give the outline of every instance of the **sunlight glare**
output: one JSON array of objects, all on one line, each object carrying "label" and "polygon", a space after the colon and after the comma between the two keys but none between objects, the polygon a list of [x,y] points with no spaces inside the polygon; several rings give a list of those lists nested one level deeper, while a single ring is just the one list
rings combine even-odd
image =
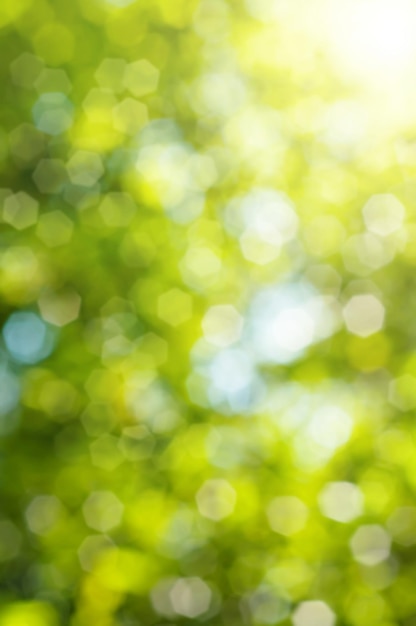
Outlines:
[{"label": "sunlight glare", "polygon": [[382,83],[400,80],[409,73],[416,58],[416,5],[410,0],[331,0],[329,7],[329,30],[331,43],[336,61],[345,72],[368,83]]}]

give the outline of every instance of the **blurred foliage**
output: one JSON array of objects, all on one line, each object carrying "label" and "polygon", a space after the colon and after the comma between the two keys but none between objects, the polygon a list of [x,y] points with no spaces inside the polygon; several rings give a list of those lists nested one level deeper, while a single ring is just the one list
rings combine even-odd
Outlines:
[{"label": "blurred foliage", "polygon": [[413,281],[416,263],[416,151],[414,113],[415,16],[407,0],[337,0],[329,4],[324,0],[2,0],[0,7],[2,101],[0,107],[0,281],[2,329],[0,348],[0,466],[2,470],[0,532],[0,626],[161,626],[200,623],[211,625],[377,626],[416,625],[416,517],[416,365]]}]

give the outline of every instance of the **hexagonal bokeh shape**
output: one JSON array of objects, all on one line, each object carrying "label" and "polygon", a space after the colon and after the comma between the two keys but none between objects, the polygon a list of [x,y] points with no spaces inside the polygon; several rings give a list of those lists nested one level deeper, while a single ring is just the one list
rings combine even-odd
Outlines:
[{"label": "hexagonal bokeh shape", "polygon": [[95,79],[102,89],[108,89],[116,93],[123,91],[124,87],[123,82],[123,78],[127,63],[123,58],[106,58],[101,62],[94,75]]},{"label": "hexagonal bokeh shape", "polygon": [[49,247],[57,247],[66,244],[71,240],[74,226],[72,220],[65,215],[62,211],[56,210],[43,214],[39,219],[36,231],[38,238],[42,240],[45,245]]},{"label": "hexagonal bokeh shape", "polygon": [[38,495],[30,503],[25,512],[26,521],[31,531],[36,534],[41,535],[46,535],[54,526],[58,520],[62,507],[60,501],[53,495]]},{"label": "hexagonal bokeh shape", "polygon": [[363,216],[367,229],[376,234],[382,236],[388,236],[401,228],[405,215],[405,208],[395,195],[389,193],[384,194],[376,194],[371,197],[363,207]]},{"label": "hexagonal bokeh shape", "polygon": [[14,60],[10,65],[10,69],[12,80],[15,85],[29,89],[33,87],[35,81],[44,67],[44,63],[42,59],[30,53],[23,53]]},{"label": "hexagonal bokeh shape", "polygon": [[78,150],[72,155],[67,164],[67,170],[69,178],[74,185],[78,185],[84,187],[90,187],[94,186],[104,173],[104,168],[101,157],[96,153],[83,150]]},{"label": "hexagonal bokeh shape", "polygon": [[117,99],[112,91],[108,89],[104,89],[94,88],[89,91],[82,103],[82,107],[88,118],[94,120],[98,117],[99,120],[106,119],[110,116],[111,117],[113,108],[117,105]]},{"label": "hexagonal bokeh shape", "polygon": [[120,132],[130,135],[134,135],[146,125],[148,121],[148,111],[146,105],[137,101],[132,98],[126,98],[115,107],[113,111],[113,119],[114,127]]},{"label": "hexagonal bokeh shape", "polygon": [[323,515],[335,521],[343,523],[348,523],[355,519],[363,513],[363,496],[361,491],[355,484],[347,482],[332,482],[327,483],[319,495],[319,506]]},{"label": "hexagonal bokeh shape", "polygon": [[216,305],[209,309],[203,318],[201,323],[204,335],[208,342],[219,347],[226,347],[236,342],[240,337],[243,329],[244,319],[232,305]]},{"label": "hexagonal bokeh shape", "polygon": [[388,519],[387,526],[389,531],[393,537],[395,542],[405,547],[409,547],[416,544],[416,507],[412,506],[398,507]]},{"label": "hexagonal bokeh shape", "polygon": [[106,532],[119,525],[122,519],[124,509],[123,505],[113,492],[109,491],[94,491],[89,496],[84,503],[82,508],[85,521],[90,528],[102,532]]},{"label": "hexagonal bokeh shape", "polygon": [[301,602],[294,612],[292,619],[294,626],[334,626],[336,619],[336,617],[334,613],[327,604],[319,600]]},{"label": "hexagonal bokeh shape", "polygon": [[45,293],[40,296],[38,300],[38,305],[43,319],[49,323],[59,327],[65,326],[78,318],[81,305],[81,298],[78,293],[71,289],[67,289],[60,292]]},{"label": "hexagonal bokeh shape", "polygon": [[237,497],[236,492],[229,482],[223,479],[212,479],[205,482],[196,494],[196,500],[199,512],[203,516],[214,521],[219,521],[227,517],[233,513]]},{"label": "hexagonal bokeh shape", "polygon": [[54,334],[51,329],[39,316],[32,312],[28,311],[18,311],[10,315],[3,327],[2,332],[6,347],[8,351],[15,361],[27,364],[35,364],[48,357],[51,353],[54,347]]},{"label": "hexagonal bokeh shape", "polygon": [[143,59],[129,64],[126,68],[124,74],[124,85],[134,96],[139,97],[154,92],[157,88],[160,74],[159,70],[155,67],[146,59]]},{"label": "hexagonal bokeh shape", "polygon": [[23,123],[10,132],[9,137],[9,142],[11,153],[19,163],[29,164],[42,154],[46,145],[44,134],[31,124]]},{"label": "hexagonal bokeh shape", "polygon": [[350,541],[350,547],[356,561],[362,564],[370,567],[378,564],[387,559],[390,554],[391,542],[391,538],[387,531],[379,525],[374,524],[360,526],[354,533]]},{"label": "hexagonal bokeh shape", "polygon": [[343,310],[343,316],[348,330],[352,333],[362,337],[367,337],[381,330],[384,324],[385,310],[383,305],[377,297],[371,294],[354,295],[346,305]]},{"label": "hexagonal bokeh shape", "polygon": [[169,595],[173,609],[176,614],[184,616],[188,618],[195,618],[207,611],[211,603],[212,593],[208,585],[201,579],[197,577],[181,578],[177,580],[170,590]]},{"label": "hexagonal bokeh shape", "polygon": [[99,206],[99,210],[105,223],[110,227],[120,227],[127,226],[133,218],[137,208],[130,194],[123,192],[109,192],[103,199]]},{"label": "hexagonal bokeh shape", "polygon": [[47,194],[53,194],[60,193],[65,182],[67,182],[67,172],[63,161],[59,159],[41,159],[39,162],[33,173],[32,177],[40,192]]},{"label": "hexagonal bokeh shape", "polygon": [[185,292],[177,288],[173,288],[159,296],[158,301],[158,315],[160,319],[174,327],[176,327],[187,321],[192,317],[193,301],[192,297]]},{"label": "hexagonal bokeh shape", "polygon": [[416,406],[416,378],[409,374],[404,374],[391,381],[389,385],[389,393],[388,395],[390,403],[403,411],[413,410]]},{"label": "hexagonal bokeh shape", "polygon": [[113,547],[114,545],[110,538],[105,535],[95,534],[93,535],[88,535],[82,542],[78,549],[78,557],[82,568],[86,571],[92,571],[97,560],[103,553],[106,550]]},{"label": "hexagonal bokeh shape", "polygon": [[11,225],[18,230],[22,230],[36,223],[38,216],[38,211],[39,203],[25,192],[21,191],[6,198],[4,202],[3,215],[3,220]]},{"label": "hexagonal bokeh shape", "polygon": [[291,536],[301,531],[306,524],[309,514],[307,506],[298,498],[294,496],[281,496],[272,500],[268,506],[266,512],[270,527],[275,532],[287,536]]},{"label": "hexagonal bokeh shape", "polygon": [[40,93],[59,93],[68,94],[72,89],[72,84],[66,72],[61,69],[56,69],[46,68],[41,71],[34,84],[36,90]]},{"label": "hexagonal bokeh shape", "polygon": [[72,126],[73,120],[73,106],[64,93],[58,92],[53,92],[42,94],[32,108],[33,119],[35,124],[38,129],[48,134],[53,136],[61,134],[68,130]]}]

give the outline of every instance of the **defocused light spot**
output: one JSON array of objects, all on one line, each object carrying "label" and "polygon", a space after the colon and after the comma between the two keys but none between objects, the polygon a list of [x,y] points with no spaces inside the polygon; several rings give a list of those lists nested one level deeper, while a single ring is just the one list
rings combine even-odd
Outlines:
[{"label": "defocused light spot", "polygon": [[413,546],[416,542],[416,507],[409,506],[396,509],[388,519],[387,523],[387,527],[395,542],[403,546],[408,547]]},{"label": "defocused light spot", "polygon": [[23,363],[33,364],[38,362],[49,356],[53,348],[53,336],[49,328],[35,313],[27,312],[16,312],[11,315],[6,322],[3,328],[3,336],[8,350],[14,359]]},{"label": "defocused light spot", "polygon": [[289,597],[285,595],[281,592],[277,592],[273,589],[266,586],[262,585],[248,598],[248,605],[253,620],[255,624],[276,624],[286,619],[289,614],[291,605]]},{"label": "defocused light spot", "polygon": [[137,208],[131,196],[124,192],[111,192],[106,194],[99,207],[99,211],[105,223],[111,227],[120,227],[127,226],[132,220],[136,212]]},{"label": "defocused light spot", "polygon": [[362,514],[363,508],[363,496],[359,488],[352,483],[346,482],[333,482],[326,485],[319,495],[319,505],[323,515],[338,522],[347,523],[355,519]]},{"label": "defocused light spot", "polygon": [[58,194],[62,189],[64,184],[67,180],[67,173],[64,162],[58,159],[42,159],[38,164],[34,171],[32,176],[34,181],[40,192],[47,194]]},{"label": "defocused light spot", "polygon": [[172,604],[174,610],[178,615],[182,615],[189,618],[194,618],[200,616],[208,610],[211,602],[212,594],[211,590],[205,582],[199,578],[184,578],[178,579],[171,589],[169,594]]},{"label": "defocused light spot", "polygon": [[308,432],[316,443],[330,450],[334,450],[344,444],[349,440],[353,426],[352,418],[344,411],[338,407],[334,406],[323,407],[314,413],[308,427]]},{"label": "defocused light spot", "polygon": [[[161,137],[161,142],[154,145],[146,145],[139,151],[136,166],[142,180],[154,190],[167,215],[172,221],[182,224],[186,224],[196,219],[204,209],[205,199],[203,192],[212,185],[216,178],[215,166],[209,157],[197,154],[189,145],[178,141],[168,143],[166,138]],[[151,123],[149,131],[154,129]]]},{"label": "defocused light spot", "polygon": [[45,136],[31,124],[24,123],[16,127],[9,135],[9,141],[12,154],[19,163],[27,164],[32,163],[41,155],[45,148]]},{"label": "defocused light spot", "polygon": [[[276,169],[281,166],[286,149],[286,145],[283,139],[281,131],[281,119],[279,114],[275,109],[258,105],[246,107],[234,114],[226,124],[223,134],[227,147],[234,152],[234,159],[241,159],[255,172],[260,174],[262,180],[267,172],[272,176]],[[246,131],[250,127],[250,134]]]},{"label": "defocused light spot", "polygon": [[405,77],[406,73],[410,71],[416,55],[414,36],[416,28],[416,15],[413,3],[408,0],[351,0],[347,2],[331,3],[328,24],[330,41],[334,52],[334,57],[341,70],[352,77],[378,87],[388,85],[396,79]]},{"label": "defocused light spot", "polygon": [[113,115],[114,127],[121,132],[130,135],[134,135],[144,127],[148,121],[148,110],[146,105],[131,98],[126,98],[113,108]]},{"label": "defocused light spot", "polygon": [[294,496],[284,496],[278,497],[271,501],[266,510],[268,521],[271,528],[274,532],[287,536],[291,536],[299,532],[305,527],[309,513],[307,506],[301,500]]},{"label": "defocused light spot", "polygon": [[86,571],[92,571],[97,561],[104,551],[114,546],[114,545],[110,538],[105,535],[88,535],[82,542],[78,550],[78,557],[82,568]]},{"label": "defocused light spot", "polygon": [[155,444],[154,438],[147,427],[143,426],[131,426],[123,429],[121,437],[118,444],[121,451],[125,458],[131,461],[136,461],[152,457]]},{"label": "defocused light spot", "polygon": [[179,558],[189,556],[192,552],[200,547],[200,534],[197,527],[198,521],[198,516],[188,508],[181,506],[171,517],[168,525],[162,539],[161,546],[163,553],[170,558]]},{"label": "defocused light spot", "polygon": [[37,220],[39,203],[26,193],[21,191],[6,198],[3,209],[3,218],[5,222],[11,224],[15,229],[22,230],[34,224]]},{"label": "defocused light spot", "polygon": [[125,69],[123,83],[125,88],[127,88],[134,96],[139,97],[146,95],[156,90],[159,79],[159,72],[149,61],[142,59],[129,64]]},{"label": "defocused light spot", "polygon": [[170,596],[170,592],[178,580],[174,578],[166,578],[159,581],[152,589],[150,595],[152,606],[156,612],[168,618],[173,618],[176,613],[173,607],[172,601]]},{"label": "defocused light spot", "polygon": [[232,486],[225,479],[213,479],[205,482],[198,492],[196,498],[198,509],[201,515],[215,521],[219,521],[229,516],[233,513],[236,501],[236,493]]},{"label": "defocused light spot", "polygon": [[211,429],[206,441],[206,447],[209,460],[211,464],[217,467],[225,469],[229,469],[243,465],[247,458],[247,449],[249,446],[244,434],[235,428],[225,426]]},{"label": "defocused light spot", "polygon": [[15,85],[29,89],[33,87],[35,81],[44,67],[44,61],[38,57],[29,53],[23,53],[14,60],[10,65],[10,69],[12,80]]},{"label": "defocused light spot", "polygon": [[81,304],[81,298],[74,290],[65,290],[60,292],[46,292],[39,297],[38,304],[43,319],[49,323],[59,327],[66,325],[78,318]]},{"label": "defocused light spot", "polygon": [[350,541],[350,546],[355,559],[360,563],[367,566],[373,566],[383,561],[389,557],[391,544],[391,539],[388,533],[380,526],[375,524],[362,526],[355,532]]},{"label": "defocused light spot", "polygon": [[85,187],[90,187],[94,186],[104,173],[104,168],[100,157],[97,153],[81,150],[75,152],[68,162],[66,167],[68,172],[69,178],[73,184]]},{"label": "defocused light spot", "polygon": [[40,93],[48,92],[49,93],[59,93],[68,94],[72,89],[72,84],[66,72],[61,69],[55,69],[45,68],[40,73],[34,84],[36,90]]},{"label": "defocused light spot", "polygon": [[193,306],[192,301],[192,297],[188,294],[180,289],[174,288],[162,294],[158,299],[158,316],[164,321],[174,327],[177,327],[190,319],[192,315],[192,310]]},{"label": "defocused light spot", "polygon": [[297,608],[294,613],[292,619],[294,626],[334,626],[336,619],[336,617],[334,613],[326,603],[318,600],[312,600],[310,601],[302,602]]},{"label": "defocused light spot", "polygon": [[191,246],[180,263],[180,268],[185,281],[190,286],[194,288],[200,288],[213,283],[217,278],[222,266],[221,259],[210,248],[203,246]]},{"label": "defocused light spot", "polygon": [[255,189],[242,199],[235,199],[226,207],[225,216],[225,225],[231,233],[240,237],[240,244],[245,258],[261,265],[268,263],[278,257],[282,245],[294,238],[297,231],[298,218],[288,197],[283,193],[267,189]]},{"label": "defocused light spot", "polygon": [[391,404],[403,411],[408,411],[414,409],[416,406],[416,378],[409,374],[404,374],[389,383],[388,397]]},{"label": "defocused light spot", "polygon": [[53,495],[41,495],[35,497],[28,506],[25,512],[26,521],[31,531],[36,534],[41,535],[45,535],[56,525],[62,510],[62,506],[59,500]]},{"label": "defocused light spot", "polygon": [[363,295],[357,295],[352,297],[344,308],[343,314],[346,325],[349,331],[354,334],[365,337],[377,332],[383,327],[385,312],[384,307],[377,297],[371,294],[365,294]]},{"label": "defocused light spot", "polygon": [[364,206],[363,211],[364,220],[367,228],[372,232],[381,236],[388,236],[401,228],[405,215],[405,209],[401,202],[392,194],[380,194],[372,196]]},{"label": "defocused light spot", "polygon": [[218,353],[211,361],[208,366],[208,374],[210,381],[208,392],[211,403],[215,406],[229,407],[234,411],[246,411],[253,403],[257,395],[258,378],[252,361],[248,353],[242,350],[234,349],[226,349]]},{"label": "defocused light spot", "polygon": [[111,491],[94,491],[87,499],[84,503],[82,509],[85,520],[88,526],[101,532],[106,532],[119,525],[122,519],[124,507],[117,497]]},{"label": "defocused light spot", "polygon": [[123,79],[124,72],[127,66],[127,62],[121,58],[105,58],[100,64],[94,75],[97,82],[102,89],[108,89],[116,93],[122,92],[124,88]]},{"label": "defocused light spot", "polygon": [[210,308],[202,320],[202,327],[205,337],[209,343],[219,347],[226,347],[236,342],[240,338],[244,322],[243,318],[232,305],[218,305]]},{"label": "defocused light spot", "polygon": [[34,123],[38,129],[50,135],[58,135],[63,133],[71,127],[73,122],[73,106],[64,93],[58,92],[52,92],[48,93],[43,93],[32,108]]},{"label": "defocused light spot", "polygon": [[94,88],[89,91],[82,103],[82,106],[86,115],[90,121],[97,121],[104,123],[112,119],[112,112],[117,103],[117,100],[112,90],[108,89],[102,89]]},{"label": "defocused light spot", "polygon": [[206,116],[210,116],[214,115],[229,118],[239,110],[243,105],[247,98],[247,91],[245,86],[243,77],[231,72],[218,72],[212,73],[204,74],[197,79],[193,87],[191,94],[191,102],[194,109],[199,115]]},{"label": "defocused light spot", "polygon": [[314,331],[313,322],[307,313],[302,308],[288,308],[280,313],[277,318],[274,325],[274,337],[277,347],[289,352],[297,352],[304,349],[312,343]]},{"label": "defocused light spot", "polygon": [[260,265],[266,265],[279,257],[280,253],[280,245],[276,239],[273,243],[266,241],[256,233],[249,230],[243,232],[240,238],[240,245],[243,255],[247,260]]},{"label": "defocused light spot", "polygon": [[365,276],[370,274],[374,271],[388,264],[393,260],[395,252],[394,248],[391,242],[382,239],[372,233],[363,233],[349,238],[342,249],[343,258],[345,266],[349,271],[360,276]]},{"label": "defocused light spot", "polygon": [[253,298],[247,314],[245,338],[256,361],[262,363],[290,363],[300,358],[304,350],[314,343],[330,336],[336,332],[340,325],[340,314],[338,305],[334,298],[327,296],[318,296],[314,288],[309,283],[296,283],[261,289]]},{"label": "defocused light spot", "polygon": [[37,237],[47,246],[53,248],[67,244],[71,240],[74,228],[72,220],[59,210],[55,210],[41,215],[38,221],[36,232]]}]

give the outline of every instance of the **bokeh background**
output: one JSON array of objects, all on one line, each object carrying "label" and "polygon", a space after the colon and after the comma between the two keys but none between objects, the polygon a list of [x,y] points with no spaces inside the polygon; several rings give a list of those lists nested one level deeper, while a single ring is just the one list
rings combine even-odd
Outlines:
[{"label": "bokeh background", "polygon": [[415,438],[416,376],[415,274],[416,264],[416,7],[410,0],[4,0],[0,4],[2,98],[0,105],[0,283],[1,303],[0,378],[0,626],[162,626],[198,623],[216,626],[370,626],[416,625],[416,449]]}]

